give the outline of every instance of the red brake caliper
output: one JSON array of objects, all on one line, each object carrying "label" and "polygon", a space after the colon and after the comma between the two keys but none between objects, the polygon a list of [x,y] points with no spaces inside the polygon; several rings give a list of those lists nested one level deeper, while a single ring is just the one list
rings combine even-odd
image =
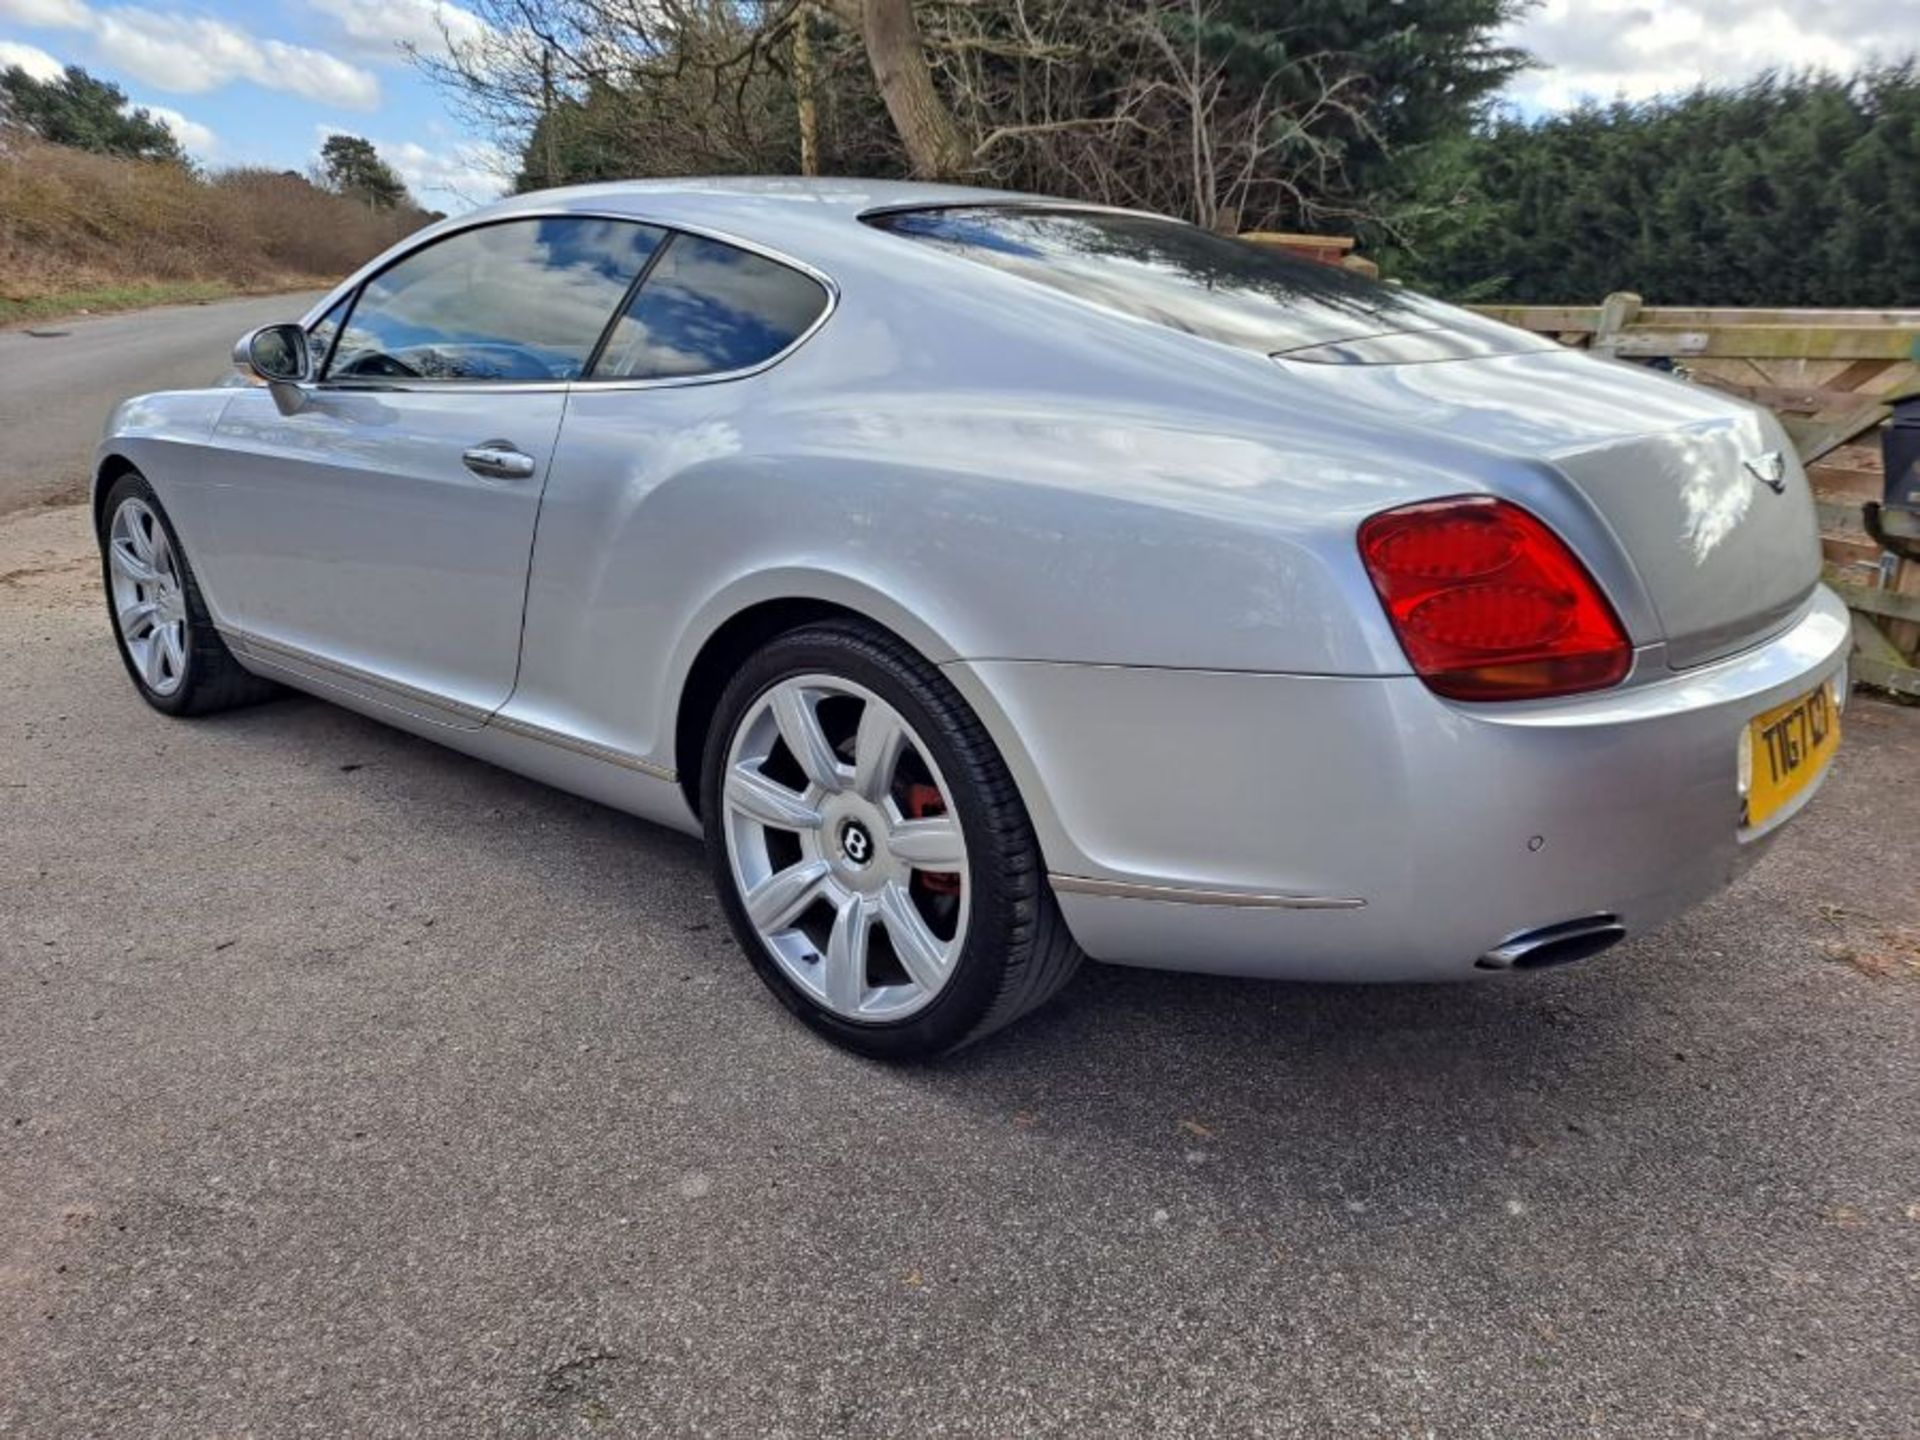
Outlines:
[{"label": "red brake caliper", "polygon": [[[937,786],[923,783],[911,783],[906,786],[906,814],[909,819],[919,819],[946,813],[946,808]],[[917,872],[926,890],[931,894],[958,896],[960,875],[950,872],[933,872],[922,870]]]}]

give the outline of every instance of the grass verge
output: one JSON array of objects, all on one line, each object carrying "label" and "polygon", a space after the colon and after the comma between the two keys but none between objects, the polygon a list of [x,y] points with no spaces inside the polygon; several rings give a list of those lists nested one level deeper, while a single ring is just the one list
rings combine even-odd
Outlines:
[{"label": "grass verge", "polygon": [[0,328],[42,320],[180,304],[203,303],[238,297],[323,289],[330,287],[339,277],[290,276],[271,284],[240,284],[212,280],[160,281],[73,288],[21,299],[0,298]]}]

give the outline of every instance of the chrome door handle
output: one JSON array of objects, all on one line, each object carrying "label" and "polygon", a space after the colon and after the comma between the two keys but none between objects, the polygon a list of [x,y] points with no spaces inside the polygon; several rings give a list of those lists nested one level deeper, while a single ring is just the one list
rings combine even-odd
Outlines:
[{"label": "chrome door handle", "polygon": [[462,458],[466,468],[477,474],[493,478],[510,479],[528,479],[535,474],[537,467],[534,458],[514,448],[509,442],[491,441],[465,451]]}]

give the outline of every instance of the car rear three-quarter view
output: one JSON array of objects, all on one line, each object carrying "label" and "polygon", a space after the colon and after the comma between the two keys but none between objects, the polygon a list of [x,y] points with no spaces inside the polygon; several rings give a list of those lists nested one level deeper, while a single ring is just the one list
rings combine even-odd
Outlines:
[{"label": "car rear three-quarter view", "polygon": [[1811,493],[1790,444],[1767,414],[1676,378],[1575,352],[1417,295],[1148,214],[911,182],[667,181],[527,194],[409,238],[291,325],[245,338],[239,384],[128,401],[102,443],[94,499],[117,635],[133,681],[159,710],[195,714],[291,685],[705,839],[725,913],[771,991],[816,1030],[867,1055],[944,1053],[1045,1003],[1082,959],[1297,980],[1442,980],[1577,961],[1655,926],[1737,876],[1815,793],[1839,741],[1850,633],[1844,607],[1821,585]]}]

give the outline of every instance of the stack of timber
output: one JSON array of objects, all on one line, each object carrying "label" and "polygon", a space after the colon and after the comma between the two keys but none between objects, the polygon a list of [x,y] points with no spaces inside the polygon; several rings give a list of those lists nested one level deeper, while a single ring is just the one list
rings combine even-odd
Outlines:
[{"label": "stack of timber", "polygon": [[1375,263],[1355,253],[1356,239],[1350,236],[1334,236],[1272,231],[1243,231],[1237,237],[1247,242],[1279,250],[1294,256],[1334,267],[1351,270],[1371,278],[1377,278],[1380,270]]},{"label": "stack of timber", "polygon": [[1920,394],[1920,310],[1777,310],[1646,307],[1632,294],[1616,294],[1594,307],[1480,306],[1481,313],[1556,338],[1565,344],[1671,369],[1681,376],[1771,408],[1795,442],[1815,491],[1828,579],[1854,612],[1854,679],[1905,696],[1920,697],[1920,558],[1920,522],[1920,514],[1872,510],[1884,493],[1881,434],[1895,399]]}]

